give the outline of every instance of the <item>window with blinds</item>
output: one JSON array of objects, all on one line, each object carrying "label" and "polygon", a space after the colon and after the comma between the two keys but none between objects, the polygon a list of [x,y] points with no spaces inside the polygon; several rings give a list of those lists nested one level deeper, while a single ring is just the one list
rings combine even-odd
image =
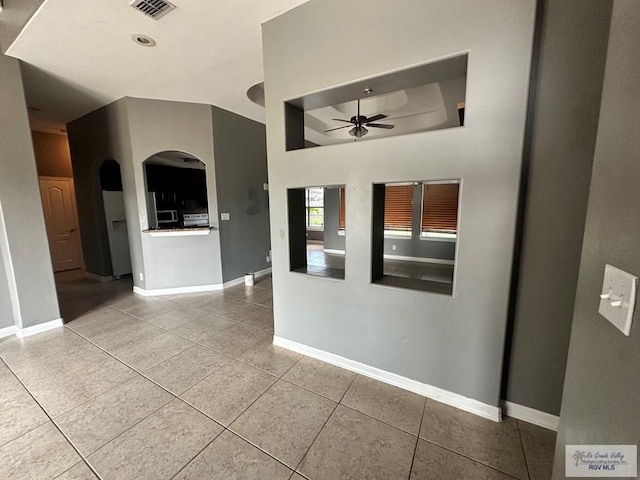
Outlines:
[{"label": "window with blinds", "polygon": [[341,187],[339,190],[339,230],[346,230],[346,221],[345,216],[346,210],[345,191],[345,187]]},{"label": "window with blinds", "polygon": [[436,233],[453,234],[457,234],[458,197],[459,199],[459,183],[423,183],[423,198],[421,228],[421,232],[423,235],[431,232]]},{"label": "window with blinds", "polygon": [[413,184],[406,185],[385,185],[385,192],[384,230],[386,231],[411,234],[412,226]]}]

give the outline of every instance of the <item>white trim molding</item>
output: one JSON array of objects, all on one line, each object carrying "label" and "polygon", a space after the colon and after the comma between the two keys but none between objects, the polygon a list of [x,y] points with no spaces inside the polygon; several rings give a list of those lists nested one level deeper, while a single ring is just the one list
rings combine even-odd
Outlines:
[{"label": "white trim molding", "polygon": [[34,335],[51,330],[57,328],[63,327],[63,322],[62,318],[58,318],[58,319],[28,327],[24,328],[15,328],[15,333],[17,337],[22,338]]},{"label": "white trim molding", "polygon": [[347,251],[343,250],[335,249],[329,249],[325,248],[323,249],[324,253],[336,254],[341,255],[345,255]]},{"label": "white trim molding", "polygon": [[414,257],[386,254],[384,254],[383,257],[385,259],[392,260],[396,260],[409,261],[423,263],[429,263],[447,265],[454,265],[454,260],[439,259],[433,258]]},{"label": "white trim molding", "polygon": [[[229,287],[244,283],[244,274],[241,277],[222,284],[201,285],[181,287],[175,287],[155,289],[143,289],[133,285],[133,292],[142,296],[154,296],[204,292],[219,291]],[[259,278],[270,273],[272,269],[271,268],[268,268],[255,272],[255,277]]]},{"label": "white trim molding", "polygon": [[507,401],[503,401],[504,410],[506,415],[557,432],[559,423],[559,417],[542,411]]},{"label": "white trim molding", "polygon": [[223,289],[223,284],[212,284],[208,285],[201,285],[181,287],[176,287],[153,289],[144,289],[133,285],[133,292],[142,296],[152,296],[169,295],[189,293],[194,293],[216,291]]},{"label": "white trim molding", "polygon": [[0,338],[3,338],[11,336],[15,334],[16,332],[16,327],[14,326],[8,326],[10,327],[0,328]]},{"label": "white trim molding", "polygon": [[352,360],[280,337],[274,335],[273,344],[280,347],[302,354],[383,382],[418,394],[440,402],[474,414],[497,422],[501,422],[502,416],[500,407],[487,404],[444,389],[423,383]]}]

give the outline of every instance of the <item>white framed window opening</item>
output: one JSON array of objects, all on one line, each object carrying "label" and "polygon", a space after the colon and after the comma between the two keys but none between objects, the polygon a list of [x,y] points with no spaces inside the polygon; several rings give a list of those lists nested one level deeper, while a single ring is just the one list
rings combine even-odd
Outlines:
[{"label": "white framed window opening", "polygon": [[324,188],[320,187],[321,188],[305,188],[306,225],[307,229],[324,230]]}]

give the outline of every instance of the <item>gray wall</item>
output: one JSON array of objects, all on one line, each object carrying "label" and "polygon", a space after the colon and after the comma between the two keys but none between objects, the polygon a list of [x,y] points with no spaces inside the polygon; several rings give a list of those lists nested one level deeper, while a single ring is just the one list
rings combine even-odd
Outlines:
[{"label": "gray wall", "polygon": [[324,192],[324,248],[328,249],[345,251],[345,242],[346,236],[338,235],[339,225],[339,211],[340,205],[339,196],[339,188],[327,188]]},{"label": "gray wall", "polygon": [[[222,279],[216,181],[213,141],[211,107],[207,105],[132,98],[126,98],[131,142],[131,162],[122,166],[123,184],[132,258],[134,282],[136,286],[150,290],[155,289],[222,284]],[[172,150],[186,152],[200,159],[206,165],[206,180],[208,196],[210,224],[216,228],[205,236],[169,237],[153,237],[140,231],[148,229],[148,222],[143,162],[155,153]],[[144,273],[144,281],[139,278],[139,273]]]},{"label": "gray wall", "polygon": [[613,10],[599,124],[575,307],[561,412],[553,479],[564,479],[565,444],[638,444],[640,440],[640,390],[637,385],[640,368],[640,308],[636,305],[630,337],[626,337],[597,312],[605,264],[609,263],[636,275],[640,275],[640,251],[637,246],[640,235],[640,163],[637,158],[640,147],[640,58],[637,53],[640,49],[640,3],[635,0],[615,0]]},{"label": "gray wall", "polygon": [[45,0],[3,0],[2,20],[0,23],[0,45],[4,54],[21,32],[26,24]]},{"label": "gray wall", "polygon": [[[497,406],[499,399],[517,205],[534,22],[535,1],[492,0],[488,2],[408,0],[400,10],[394,2],[356,0],[349,2],[311,0],[263,25],[268,158],[269,165],[275,320],[275,335]],[[466,127],[285,152],[284,101],[310,93],[469,50]],[[402,181],[408,178],[461,179],[461,211],[454,296],[385,287],[371,284],[372,183]],[[288,271],[286,188],[346,184],[347,263],[344,283]],[[351,36],[355,24],[363,31],[385,31],[385,35],[368,38],[366,50],[354,56],[342,40]],[[309,310],[309,291],[324,301]],[[326,36],[326,25],[331,25],[332,35]]]},{"label": "gray wall", "polygon": [[532,91],[532,117],[529,124],[529,144],[525,154],[529,162],[526,203],[512,339],[505,372],[504,398],[512,402],[557,415],[559,414],[578,273],[598,119],[608,36],[611,2],[599,0],[549,0],[545,4],[541,27],[538,71]]},{"label": "gray wall", "polygon": [[111,271],[100,190],[99,167],[105,159],[112,158],[120,163],[131,256],[134,285],[147,290],[156,289],[221,284],[222,280],[218,229],[212,230],[208,236],[168,237],[155,238],[141,231],[148,228],[146,193],[143,162],[154,153],[170,150],[182,151],[200,158],[206,165],[209,211],[212,225],[216,227],[218,217],[212,131],[211,106],[204,105],[131,98],[124,98],[67,125],[74,171],[83,243],[88,271],[109,276]]},{"label": "gray wall", "polygon": [[0,224],[0,247],[11,298],[14,323],[21,329],[60,318],[40,194],[34,154],[32,145],[22,82],[18,61],[0,54],[0,140]]},{"label": "gray wall", "polygon": [[[10,296],[8,280],[7,274],[3,259],[5,254],[0,250],[0,329],[13,326],[14,325],[14,321],[11,298]],[[2,249],[1,244],[0,249]]]},{"label": "gray wall", "polygon": [[268,182],[267,170],[265,125],[213,106],[212,111],[216,178],[219,211],[230,213],[231,220],[220,222],[220,241],[222,252],[222,275],[225,282],[239,278],[248,272],[254,272],[267,268],[271,265],[266,261],[270,248],[268,192],[264,190],[263,184]]},{"label": "gray wall", "polygon": [[111,276],[112,272],[99,175],[99,168],[105,160],[112,159],[118,162],[122,168],[124,162],[130,161],[131,151],[125,99],[120,100],[88,114],[68,124],[67,130],[73,170],[79,220],[85,264],[88,272],[103,276]]}]

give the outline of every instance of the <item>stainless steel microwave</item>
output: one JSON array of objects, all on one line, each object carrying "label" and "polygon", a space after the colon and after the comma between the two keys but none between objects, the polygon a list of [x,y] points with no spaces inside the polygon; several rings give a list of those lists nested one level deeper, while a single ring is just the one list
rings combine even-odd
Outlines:
[{"label": "stainless steel microwave", "polygon": [[157,214],[157,223],[161,224],[178,223],[178,214],[177,210],[158,210],[156,216]]}]

